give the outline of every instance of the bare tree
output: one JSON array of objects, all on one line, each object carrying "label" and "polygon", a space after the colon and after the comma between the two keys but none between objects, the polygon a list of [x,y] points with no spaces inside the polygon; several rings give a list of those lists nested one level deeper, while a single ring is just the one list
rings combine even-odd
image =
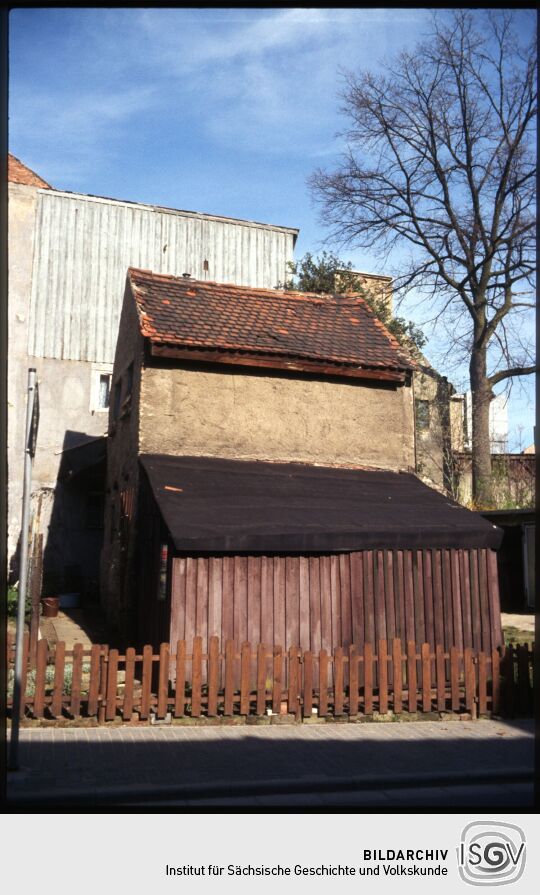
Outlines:
[{"label": "bare tree", "polygon": [[[512,324],[524,309],[533,307],[535,263],[535,157],[533,140],[536,111],[536,49],[534,41],[526,47],[519,38],[514,15],[509,11],[458,11],[435,15],[430,36],[411,53],[403,53],[393,66],[386,65],[383,74],[347,74],[343,110],[352,124],[346,133],[348,146],[338,169],[333,172],[316,171],[309,181],[316,199],[322,204],[323,220],[333,227],[329,238],[343,245],[369,248],[385,258],[396,245],[409,245],[409,260],[394,283],[401,296],[414,286],[447,322],[450,316],[455,348],[466,347],[473,404],[473,495],[478,506],[490,506],[491,463],[489,433],[489,407],[495,384],[536,371],[530,347],[512,336]],[[535,33],[535,18],[531,13],[530,33]]]}]

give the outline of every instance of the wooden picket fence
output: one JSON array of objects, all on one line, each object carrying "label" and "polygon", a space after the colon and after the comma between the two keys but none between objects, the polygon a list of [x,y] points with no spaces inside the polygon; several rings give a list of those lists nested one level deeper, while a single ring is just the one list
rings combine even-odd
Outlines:
[{"label": "wooden picket fence", "polygon": [[[315,716],[360,718],[391,713],[469,713],[473,718],[487,714],[528,715],[532,712],[532,674],[533,654],[526,643],[487,653],[453,647],[448,650],[408,642],[405,652],[399,639],[378,641],[377,653],[368,642],[362,647],[336,648],[333,653],[304,651],[244,643],[240,647],[228,640],[222,653],[218,638],[211,636],[206,654],[200,637],[194,638],[190,654],[185,641],[179,641],[173,653],[169,644],[163,643],[157,655],[149,644],[139,653],[132,647],[122,653],[105,645],[95,645],[86,651],[80,643],[69,651],[61,641],[51,650],[45,639],[38,642],[34,668],[30,663],[28,635],[24,641],[21,715],[39,719],[96,718],[99,723],[116,720],[145,722],[149,719],[289,715],[299,721]],[[15,644],[8,642],[8,663],[13,668]],[[12,698],[8,692],[8,708]]]}]

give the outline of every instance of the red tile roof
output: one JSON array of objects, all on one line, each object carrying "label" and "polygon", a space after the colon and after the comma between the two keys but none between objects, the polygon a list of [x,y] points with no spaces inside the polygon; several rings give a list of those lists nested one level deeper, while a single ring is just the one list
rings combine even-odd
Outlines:
[{"label": "red tile roof", "polygon": [[372,312],[362,297],[350,294],[335,296],[263,289],[175,277],[129,268],[128,278],[137,307],[142,334],[154,344],[158,343],[178,347],[241,355],[253,355],[277,360],[294,359],[296,368],[313,368],[313,363],[337,365],[336,374],[359,376],[358,369],[401,373],[416,366],[410,357]]},{"label": "red tile roof", "polygon": [[42,188],[52,189],[50,185],[24,164],[17,158],[8,152],[8,181],[10,182]]}]

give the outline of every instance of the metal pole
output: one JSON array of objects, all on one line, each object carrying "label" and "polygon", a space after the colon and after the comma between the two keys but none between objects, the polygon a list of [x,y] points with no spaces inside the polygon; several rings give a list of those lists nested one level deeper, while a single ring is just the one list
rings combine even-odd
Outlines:
[{"label": "metal pole", "polygon": [[16,641],[12,718],[9,757],[9,770],[18,770],[18,750],[21,700],[22,666],[22,660],[28,565],[28,537],[30,505],[32,463],[31,431],[33,415],[36,383],[36,369],[31,367],[28,371],[27,406],[26,415],[24,468],[21,533],[20,565]]}]

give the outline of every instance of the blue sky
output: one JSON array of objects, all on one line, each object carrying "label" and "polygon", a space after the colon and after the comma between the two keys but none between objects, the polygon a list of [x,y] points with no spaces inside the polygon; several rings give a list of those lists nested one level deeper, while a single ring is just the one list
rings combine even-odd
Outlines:
[{"label": "blue sky", "polygon": [[[336,134],[346,125],[340,111],[341,70],[376,69],[380,60],[414,46],[429,26],[430,11],[422,9],[54,9],[17,9],[10,13],[10,150],[57,188],[261,221],[301,228],[295,256],[320,250],[327,233],[310,198],[305,181],[316,167],[335,164],[344,141]],[[532,442],[532,381],[514,389],[510,403],[510,426],[515,437],[521,424],[523,446]],[[387,273],[376,259],[365,252],[337,252],[361,270]],[[434,336],[426,353],[437,363],[441,341]],[[421,322],[412,297],[403,313]],[[451,371],[456,387],[464,387],[464,375]]]}]

